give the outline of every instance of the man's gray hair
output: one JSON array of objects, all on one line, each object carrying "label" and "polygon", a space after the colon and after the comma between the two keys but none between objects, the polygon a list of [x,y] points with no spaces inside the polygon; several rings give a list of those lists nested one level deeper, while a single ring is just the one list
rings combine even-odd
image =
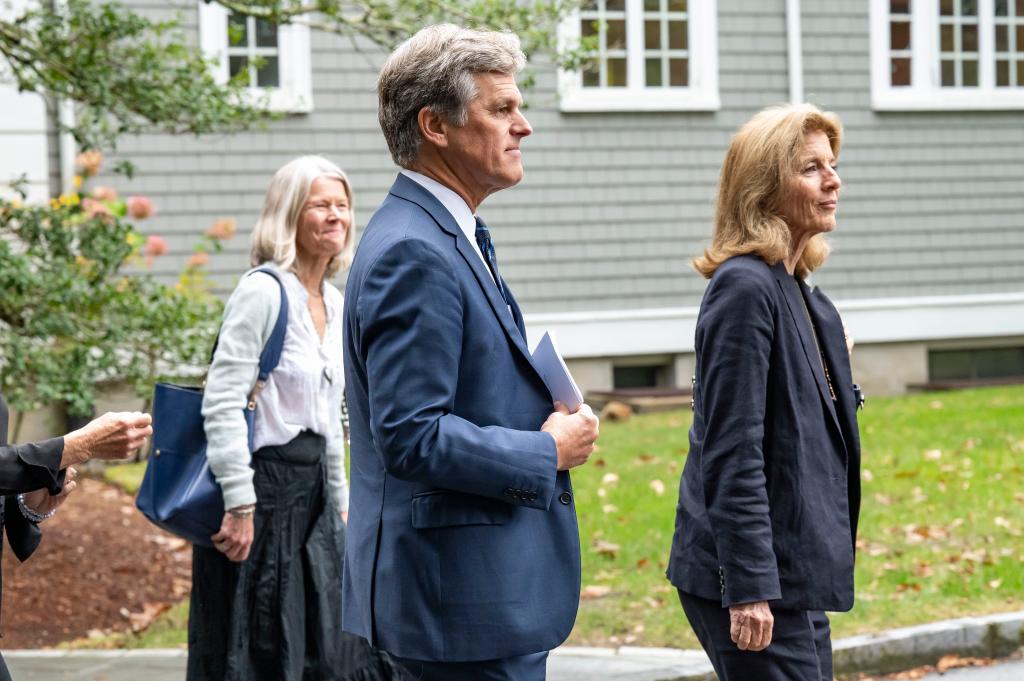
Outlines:
[{"label": "man's gray hair", "polygon": [[474,74],[487,72],[514,75],[525,66],[526,60],[518,37],[511,32],[468,29],[451,24],[439,24],[423,28],[396,48],[384,65],[378,77],[377,89],[379,101],[378,118],[394,162],[401,167],[409,167],[416,161],[422,140],[417,117],[423,106],[443,116],[453,125],[463,126],[467,119],[467,105],[478,95]]}]

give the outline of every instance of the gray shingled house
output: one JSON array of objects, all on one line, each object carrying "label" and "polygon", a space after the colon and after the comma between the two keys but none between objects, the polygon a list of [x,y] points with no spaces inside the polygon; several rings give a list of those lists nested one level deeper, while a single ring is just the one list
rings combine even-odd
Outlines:
[{"label": "gray shingled house", "polygon": [[[803,99],[839,113],[847,129],[840,170],[844,181],[833,255],[814,279],[836,301],[856,339],[855,374],[870,393],[895,392],[926,381],[1024,376],[1024,0],[592,0],[560,30],[599,35],[598,69],[568,74],[536,62],[537,84],[527,95],[534,134],[523,144],[527,177],[519,187],[494,195],[480,208],[494,232],[501,268],[525,310],[531,344],[551,328],[583,388],[689,385],[695,320],[704,282],[687,264],[709,238],[718,168],[732,132],[756,111],[772,103]],[[376,123],[375,72],[385,55],[378,49],[296,26],[277,29],[247,19],[242,42],[228,45],[228,25],[235,21],[216,3],[131,0],[131,5],[157,16],[181,12],[201,47],[220,59],[222,76],[246,69],[254,86],[272,86],[271,106],[288,114],[262,131],[196,140],[153,134],[122,141],[121,152],[140,166],[138,177],[123,189],[152,197],[160,213],[145,226],[167,238],[172,252],[156,264],[176,273],[197,235],[220,217],[237,217],[241,233],[210,266],[225,292],[246,266],[247,238],[272,172],[294,155],[319,152],[346,169],[355,185],[357,222],[362,227],[384,196],[396,172]],[[39,117],[26,122],[23,103],[1,107],[0,134],[40,157],[31,172],[41,189],[67,179],[70,151]],[[1,170],[12,175],[23,156],[5,159]],[[259,70],[249,60],[257,53],[266,60]]]}]

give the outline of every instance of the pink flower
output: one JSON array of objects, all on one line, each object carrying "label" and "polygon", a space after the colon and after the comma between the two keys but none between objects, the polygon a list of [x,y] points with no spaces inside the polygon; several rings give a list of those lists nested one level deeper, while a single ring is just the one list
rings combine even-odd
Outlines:
[{"label": "pink flower", "polygon": [[117,191],[113,188],[108,186],[97,186],[92,193],[92,197],[100,201],[116,201],[118,197]]},{"label": "pink flower", "polygon": [[209,262],[209,257],[206,252],[198,251],[191,256],[187,262],[187,267],[192,268],[199,268],[204,266]]},{"label": "pink flower", "polygon": [[164,238],[156,235],[149,235],[143,250],[144,255],[148,257],[154,257],[166,254],[168,250],[168,244]]},{"label": "pink flower", "polygon": [[126,200],[127,213],[133,218],[140,220],[145,219],[151,216],[156,212],[153,204],[148,198],[141,196],[132,196]]},{"label": "pink flower", "polygon": [[76,158],[76,165],[80,167],[85,175],[90,176],[95,175],[98,171],[102,163],[103,157],[102,153],[97,150],[88,150],[78,154]]},{"label": "pink flower", "polygon": [[111,209],[102,201],[88,197],[82,200],[82,208],[88,217],[92,218],[98,216],[111,216],[112,214]]},{"label": "pink flower", "polygon": [[237,228],[235,218],[225,218],[216,221],[206,233],[210,237],[219,241],[225,241],[231,238],[235,235]]}]

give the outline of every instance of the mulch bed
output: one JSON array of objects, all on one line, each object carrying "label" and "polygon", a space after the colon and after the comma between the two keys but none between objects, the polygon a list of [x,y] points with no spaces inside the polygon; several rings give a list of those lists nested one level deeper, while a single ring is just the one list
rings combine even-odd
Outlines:
[{"label": "mulch bed", "polygon": [[80,486],[51,519],[42,524],[43,538],[38,550],[22,565],[5,545],[3,561],[2,649],[39,648],[84,637],[145,628],[155,615],[188,596],[191,578],[191,545],[156,528],[136,510],[133,498],[119,489],[92,479],[80,479]]}]

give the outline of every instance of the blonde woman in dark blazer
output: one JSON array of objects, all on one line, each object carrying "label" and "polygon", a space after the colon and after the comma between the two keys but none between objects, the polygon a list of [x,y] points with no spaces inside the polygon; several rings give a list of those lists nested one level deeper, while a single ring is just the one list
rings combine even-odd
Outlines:
[{"label": "blonde woman in dark blazer", "polygon": [[696,329],[696,369],[690,451],[682,477],[668,577],[679,590],[683,608],[722,681],[832,681],[830,632],[825,610],[844,611],[853,607],[854,548],[860,499],[859,472],[860,455],[856,413],[860,395],[853,383],[844,331],[838,312],[822,291],[808,287],[806,277],[824,263],[830,249],[822,236],[834,229],[841,182],[836,168],[842,133],[838,117],[807,104],[768,108],[758,114],[735,135],[723,164],[712,244],[693,265],[710,281],[702,302]]}]

